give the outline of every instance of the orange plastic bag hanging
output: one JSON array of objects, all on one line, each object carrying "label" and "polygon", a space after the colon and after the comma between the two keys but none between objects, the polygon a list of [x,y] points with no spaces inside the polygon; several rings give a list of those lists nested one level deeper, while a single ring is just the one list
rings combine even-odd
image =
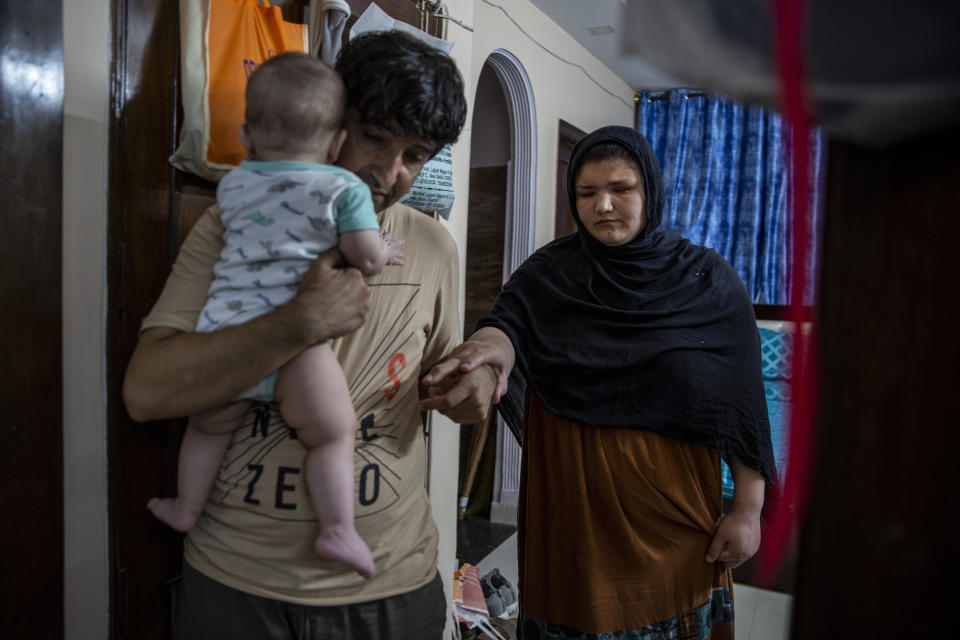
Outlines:
[{"label": "orange plastic bag hanging", "polygon": [[283,22],[281,8],[269,5],[259,6],[256,0],[210,0],[211,11],[208,33],[210,84],[209,101],[211,118],[210,141],[205,158],[209,163],[235,165],[241,162],[245,154],[237,134],[238,125],[242,123],[245,108],[244,93],[248,76],[261,62],[281,52],[304,50],[304,25]]},{"label": "orange plastic bag hanging", "polygon": [[177,167],[211,180],[218,180],[227,171],[241,162],[245,154],[236,131],[244,118],[246,80],[254,68],[266,59],[284,51],[306,51],[308,47],[307,26],[285,22],[279,7],[271,6],[267,0],[261,5],[255,0],[181,0],[181,74],[184,117],[178,149],[169,160]]}]

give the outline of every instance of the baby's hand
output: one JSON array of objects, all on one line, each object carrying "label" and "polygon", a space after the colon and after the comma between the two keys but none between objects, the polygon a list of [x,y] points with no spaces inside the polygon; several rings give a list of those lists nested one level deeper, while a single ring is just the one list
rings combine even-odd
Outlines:
[{"label": "baby's hand", "polygon": [[401,248],[406,241],[402,239],[393,239],[390,234],[385,232],[381,234],[388,251],[387,265],[400,266],[405,265],[404,254]]}]

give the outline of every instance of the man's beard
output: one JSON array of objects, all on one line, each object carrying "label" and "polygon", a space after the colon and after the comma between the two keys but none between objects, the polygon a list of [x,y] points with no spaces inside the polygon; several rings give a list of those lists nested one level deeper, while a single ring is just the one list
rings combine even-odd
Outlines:
[{"label": "man's beard", "polygon": [[380,182],[370,171],[362,171],[355,174],[368,186],[372,192],[376,192],[383,196],[383,203],[379,206],[374,202],[375,209],[378,213],[396,201],[398,197],[394,188],[386,188]]}]

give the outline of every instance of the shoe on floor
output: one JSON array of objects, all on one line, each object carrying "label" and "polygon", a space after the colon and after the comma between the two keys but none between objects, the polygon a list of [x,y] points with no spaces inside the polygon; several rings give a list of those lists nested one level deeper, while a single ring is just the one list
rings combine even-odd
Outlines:
[{"label": "shoe on floor", "polygon": [[498,568],[494,568],[481,579],[481,585],[485,580],[500,597],[502,609],[501,614],[494,614],[491,610],[490,615],[505,618],[511,618],[516,616],[519,608],[518,597],[517,591],[513,584],[501,574]]},{"label": "shoe on floor", "polygon": [[488,576],[480,577],[480,583],[486,603],[489,615],[492,617],[497,617],[502,616],[505,610],[505,606],[499,591],[492,586]]}]

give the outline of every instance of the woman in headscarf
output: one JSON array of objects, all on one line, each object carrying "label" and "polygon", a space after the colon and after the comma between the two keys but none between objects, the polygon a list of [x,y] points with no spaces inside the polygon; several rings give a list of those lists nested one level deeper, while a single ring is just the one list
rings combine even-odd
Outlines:
[{"label": "woman in headscarf", "polygon": [[[624,639],[708,638],[733,640],[732,568],[755,554],[760,542],[760,515],[766,483],[774,479],[768,418],[762,384],[760,346],[751,302],[736,272],[713,250],[694,245],[675,233],[657,230],[663,211],[663,187],[658,162],[647,140],[634,129],[606,126],[583,138],[573,150],[568,173],[568,193],[578,232],[538,249],[512,276],[473,336],[424,378],[432,396],[440,395],[449,379],[487,363],[500,376],[495,402],[522,444],[521,483],[518,516],[520,627],[523,638],[593,638],[609,633]],[[722,515],[721,457],[730,464],[735,484],[733,508]]]}]

